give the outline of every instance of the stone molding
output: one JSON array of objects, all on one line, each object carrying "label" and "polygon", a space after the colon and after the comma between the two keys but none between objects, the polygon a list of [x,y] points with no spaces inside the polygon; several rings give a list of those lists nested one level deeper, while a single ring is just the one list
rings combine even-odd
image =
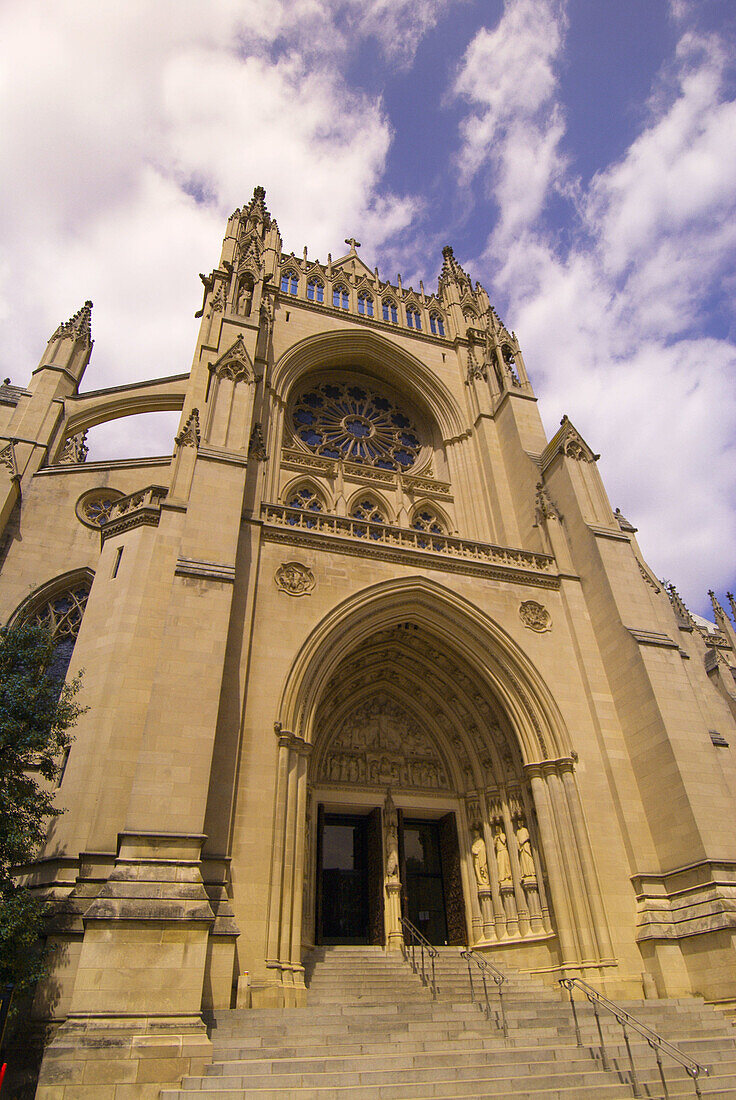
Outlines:
[{"label": "stone molding", "polygon": [[230,565],[183,558],[178,558],[175,569],[175,575],[179,576],[194,577],[207,580],[234,583],[235,579],[235,567]]},{"label": "stone molding", "polygon": [[698,863],[658,874],[641,873],[631,877],[637,901],[638,915],[636,939],[640,942],[646,940],[674,940],[721,930],[733,931],[736,927],[736,862],[704,860]]},{"label": "stone molding", "polygon": [[101,526],[103,544],[106,539],[139,526],[158,526],[160,515],[160,503],[168,495],[168,488],[158,485],[152,485],[116,500],[111,507],[109,517]]}]

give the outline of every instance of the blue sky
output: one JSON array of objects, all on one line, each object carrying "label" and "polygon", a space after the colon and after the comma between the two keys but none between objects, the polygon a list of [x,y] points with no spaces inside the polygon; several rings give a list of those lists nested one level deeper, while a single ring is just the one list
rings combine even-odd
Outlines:
[{"label": "blue sky", "polygon": [[[435,286],[443,244],[450,243],[520,340],[549,434],[566,412],[596,451],[611,499],[639,528],[642,549],[657,575],[675,581],[693,610],[708,611],[707,589],[734,590],[736,530],[736,332],[733,324],[736,271],[736,6],[733,0],[273,0],[163,0],[118,4],[5,0],[0,15],[0,325],[3,376],[25,380],[55,325],[92,297],[96,346],[85,384],[90,388],[189,369],[202,290],[196,274],[215,265],[226,216],[262,182],[289,251],[339,255],[346,236],[359,237],[364,258],[389,278]],[[90,438],[94,454],[155,453],[169,450],[172,423],[162,416],[120,422]]]}]

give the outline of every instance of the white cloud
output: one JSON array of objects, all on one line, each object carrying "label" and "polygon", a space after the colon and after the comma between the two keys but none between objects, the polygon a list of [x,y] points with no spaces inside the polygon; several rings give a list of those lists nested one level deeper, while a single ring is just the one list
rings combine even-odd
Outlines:
[{"label": "white cloud", "polygon": [[[21,382],[35,365],[52,330],[89,296],[95,301],[93,328],[96,345],[84,385],[91,387],[188,370],[197,331],[192,315],[202,300],[197,274],[215,264],[227,214],[248,199],[256,182],[265,185],[287,249],[308,242],[315,255],[342,248],[343,237],[358,230],[368,249],[408,224],[418,207],[414,197],[388,194],[381,184],[392,132],[380,101],[349,89],[341,73],[342,60],[359,33],[373,33],[399,63],[412,53],[396,47],[382,0],[358,6],[353,1],[277,0],[265,6],[257,0],[161,0],[154,6],[135,0],[112,6],[72,0],[49,7],[38,0],[4,4],[0,14],[0,328],[4,373]],[[401,5],[414,46],[437,17],[439,0]],[[362,29],[349,36],[350,21],[359,11]]]},{"label": "white cloud", "polygon": [[[736,232],[736,105],[724,95],[725,45],[684,26],[677,50],[651,100],[651,115],[620,161],[599,171],[586,191],[566,174],[559,150],[565,124],[555,77],[564,46],[565,17],[562,9],[543,4],[546,22],[528,20],[528,0],[509,0],[496,31],[482,32],[468,50],[454,92],[470,102],[471,113],[461,129],[461,171],[482,174],[499,207],[498,225],[490,236],[481,266],[488,265],[491,286],[507,301],[509,317],[520,337],[549,432],[566,411],[596,450],[602,451],[601,469],[612,499],[640,528],[640,541],[655,570],[671,578],[696,608],[706,610],[705,589],[734,583],[733,546],[735,537],[736,347],[728,339],[703,336],[722,285],[734,285]],[[563,255],[539,215],[554,188],[576,197],[580,217],[576,243]],[[512,74],[539,49],[544,36],[548,41],[519,107],[497,73],[504,51]],[[519,24],[516,42],[508,44],[508,29],[514,19]],[[691,9],[678,3],[676,17],[685,21]],[[520,191],[525,178],[530,193]]]}]

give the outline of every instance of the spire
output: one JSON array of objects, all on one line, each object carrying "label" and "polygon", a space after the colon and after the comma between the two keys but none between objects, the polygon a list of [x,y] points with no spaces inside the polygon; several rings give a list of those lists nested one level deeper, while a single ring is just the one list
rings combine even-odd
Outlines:
[{"label": "spire", "polygon": [[67,321],[60,324],[51,339],[69,337],[76,341],[80,341],[90,348],[92,344],[91,331],[91,313],[93,306],[92,301],[87,300],[81,308]]},{"label": "spire", "polygon": [[243,208],[241,217],[247,222],[252,223],[259,222],[263,223],[264,228],[270,227],[272,219],[265,202],[266,196],[266,192],[264,187],[259,185],[254,188],[253,196],[248,205]]},{"label": "spire", "polygon": [[443,257],[443,264],[439,279],[439,294],[449,284],[454,283],[458,284],[462,289],[472,293],[472,286],[471,279],[454,257],[454,253],[451,245],[447,245],[442,249]]},{"label": "spire", "polygon": [[726,593],[730,606],[732,616],[736,622],[736,602],[734,596],[730,591]]},{"label": "spire", "polygon": [[713,610],[715,622],[719,630],[733,643],[736,639],[734,636],[734,627],[724,609],[718,600],[713,590],[709,590],[708,594],[710,598]]}]

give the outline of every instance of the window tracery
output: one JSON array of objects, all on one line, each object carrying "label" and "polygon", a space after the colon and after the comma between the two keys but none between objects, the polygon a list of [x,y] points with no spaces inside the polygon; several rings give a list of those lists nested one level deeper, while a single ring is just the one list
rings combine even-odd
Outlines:
[{"label": "window tracery", "polygon": [[420,438],[411,419],[387,396],[355,384],[326,382],[305,391],[296,400],[292,415],[293,425],[299,440],[312,450],[326,458],[347,460],[387,470],[409,469],[416,461],[421,449]]},{"label": "window tracery", "polygon": [[339,285],[333,288],[333,307],[348,311],[349,305],[349,298],[347,289],[343,285]]},{"label": "window tracery", "polygon": [[[412,529],[431,535],[444,535],[446,532],[446,527],[436,510],[428,506],[423,506],[414,514],[411,524]],[[431,539],[418,539],[418,544],[420,548],[426,548],[431,546]]]},{"label": "window tracery", "polygon": [[374,313],[374,309],[373,300],[370,295],[363,291],[358,295],[358,314],[369,317],[373,317]]},{"label": "window tracery", "polygon": [[[298,509],[314,513],[321,513],[325,511],[322,499],[312,487],[307,485],[298,489],[290,495],[286,505],[290,508]],[[289,516],[287,522],[293,526],[299,524],[299,518],[295,516]],[[304,525],[313,529],[317,524],[317,520],[306,519]]]},{"label": "window tracery", "polygon": [[414,306],[408,306],[406,312],[407,322],[407,326],[421,332],[421,317],[419,312]]},{"label": "window tracery", "polygon": [[282,274],[281,281],[281,292],[296,296],[297,295],[298,289],[298,277],[293,271],[287,270]]},{"label": "window tracery", "polygon": [[25,617],[26,621],[37,623],[47,628],[51,634],[54,645],[54,658],[49,670],[50,674],[60,681],[65,679],[84,613],[90,590],[90,583],[84,579],[56,594]]},{"label": "window tracery", "polygon": [[390,299],[385,299],[382,304],[383,308],[383,320],[394,324],[398,324],[398,313],[396,303]]},{"label": "window tracery", "polygon": [[324,302],[324,285],[318,278],[313,277],[308,280],[307,287],[307,296],[308,300],[320,303]]},{"label": "window tracery", "polygon": [[[384,510],[375,500],[368,497],[361,497],[353,506],[350,513],[351,518],[374,524],[386,524],[387,520]],[[364,533],[361,529],[355,528],[355,534],[360,538],[366,533],[374,540],[380,538],[380,532],[374,529],[366,528]]]},{"label": "window tracery", "polygon": [[444,337],[445,333],[444,322],[442,316],[436,312],[432,312],[430,315],[430,330],[432,334]]}]

